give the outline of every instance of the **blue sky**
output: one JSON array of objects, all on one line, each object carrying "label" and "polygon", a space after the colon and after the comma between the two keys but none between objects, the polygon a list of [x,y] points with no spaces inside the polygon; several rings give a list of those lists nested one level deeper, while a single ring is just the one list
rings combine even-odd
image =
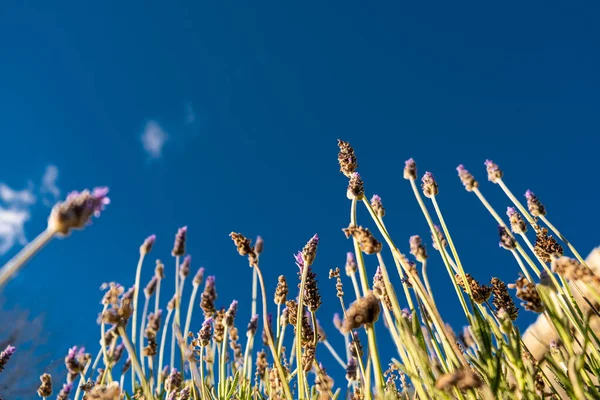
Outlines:
[{"label": "blue sky", "polygon": [[[494,275],[513,280],[519,271],[510,254],[498,248],[495,223],[472,194],[465,192],[454,171],[461,162],[481,180],[483,191],[501,213],[509,203],[496,185],[485,182],[484,159],[491,158],[502,166],[507,183],[519,197],[530,188],[546,203],[550,218],[585,255],[599,242],[594,228],[600,221],[596,211],[600,110],[600,29],[592,17],[600,11],[594,2],[571,4],[538,1],[499,5],[477,2],[459,4],[435,3],[360,2],[284,4],[280,2],[130,2],[64,2],[55,7],[43,2],[6,2],[0,15],[0,131],[2,136],[0,245],[12,244],[1,257],[6,260],[44,228],[50,202],[72,190],[101,185],[110,186],[113,203],[91,227],[64,240],[53,242],[4,289],[8,301],[45,314],[49,346],[60,358],[70,345],[83,344],[95,349],[101,282],[132,283],[140,242],[152,232],[159,236],[152,256],[171,264],[170,250],[177,227],[189,225],[189,248],[194,268],[202,266],[217,277],[220,306],[237,297],[241,304],[240,324],[249,316],[251,270],[237,254],[227,235],[232,231],[265,238],[265,254],[261,261],[271,292],[280,273],[293,280],[296,269],[292,256],[316,231],[321,239],[316,265],[325,302],[319,317],[334,338],[331,316],[336,310],[334,283],[327,280],[327,270],[342,265],[351,245],[340,230],[348,224],[349,203],[345,196],[346,179],[338,172],[336,138],[350,141],[356,150],[368,194],[380,194],[388,211],[386,222],[399,247],[408,253],[408,237],[420,233],[430,246],[426,225],[401,170],[405,159],[415,157],[420,172],[433,171],[440,185],[440,203],[467,271],[484,282]],[[443,315],[460,327],[459,309],[440,260],[433,256],[429,274],[438,293]],[[152,275],[152,258],[142,276],[145,282]],[[369,269],[374,272],[377,260],[369,258]],[[523,310],[524,323],[532,317]],[[358,220],[368,223],[364,212]]]}]

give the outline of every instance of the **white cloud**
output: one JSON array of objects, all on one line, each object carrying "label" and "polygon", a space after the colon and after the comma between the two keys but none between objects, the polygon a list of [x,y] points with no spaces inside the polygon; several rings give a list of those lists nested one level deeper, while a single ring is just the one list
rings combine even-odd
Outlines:
[{"label": "white cloud", "polygon": [[163,147],[168,139],[168,135],[163,129],[157,121],[151,120],[146,125],[144,131],[141,136],[141,140],[143,148],[150,158],[155,159],[159,159],[162,155]]},{"label": "white cloud", "polygon": [[[38,192],[41,196],[44,204],[51,206],[58,198],[60,194],[60,190],[56,184],[58,176],[58,171],[57,167],[53,165],[48,165],[45,170],[38,191],[35,187],[32,182],[28,182],[27,188],[20,190],[15,190],[4,183],[0,183],[0,256],[9,251],[17,244],[24,246],[27,242],[27,238],[25,234],[25,224],[31,217],[31,213],[38,200]],[[53,199],[52,203],[49,202],[48,195]]]},{"label": "white cloud", "polygon": [[48,165],[45,170],[40,188],[40,193],[44,196],[43,201],[46,206],[52,206],[59,199],[60,195],[60,190],[56,184],[58,177],[58,168],[54,165]]}]

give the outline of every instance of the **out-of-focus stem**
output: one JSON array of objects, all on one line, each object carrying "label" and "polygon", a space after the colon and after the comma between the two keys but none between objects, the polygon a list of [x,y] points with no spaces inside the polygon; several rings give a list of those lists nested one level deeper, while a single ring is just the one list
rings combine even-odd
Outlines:
[{"label": "out-of-focus stem", "polygon": [[152,394],[150,393],[148,384],[142,371],[141,366],[137,357],[135,349],[122,326],[118,326],[117,330],[122,339],[122,341],[130,356],[132,364],[132,368],[138,376],[144,393],[147,398],[152,398]]},{"label": "out-of-focus stem", "polygon": [[0,269],[0,287],[2,287],[7,281],[12,276],[28,261],[50,241],[54,237],[55,233],[53,230],[47,229],[42,232],[32,241],[28,244],[20,251]]},{"label": "out-of-focus stem", "polygon": [[173,310],[169,309],[165,320],[164,327],[162,333],[160,348],[159,355],[159,362],[158,369],[159,377],[157,385],[157,390],[160,391],[162,382],[162,377],[161,373],[163,365],[164,349],[165,348],[167,332],[170,326],[169,322],[172,315]]},{"label": "out-of-focus stem", "polygon": [[188,335],[191,322],[192,314],[193,314],[195,298],[197,294],[198,289],[198,285],[194,284],[193,286],[192,293],[190,298],[186,317],[186,321],[184,329],[184,340],[188,341],[187,340]]}]

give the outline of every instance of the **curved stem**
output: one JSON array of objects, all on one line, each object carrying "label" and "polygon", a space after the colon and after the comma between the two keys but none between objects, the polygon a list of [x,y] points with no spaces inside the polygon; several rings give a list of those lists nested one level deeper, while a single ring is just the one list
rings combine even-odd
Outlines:
[{"label": "curved stem", "polygon": [[142,367],[142,371],[145,375],[144,355],[143,354],[144,343],[143,339],[145,331],[145,323],[146,321],[149,304],[149,298],[147,297],[146,296],[141,320],[141,325],[139,335],[139,346],[140,362]]},{"label": "curved stem", "polygon": [[145,395],[149,399],[153,397],[149,391],[149,387],[145,377],[142,372],[141,366],[137,357],[135,349],[128,337],[123,327],[119,326],[117,329],[124,345],[128,352],[132,363],[132,368],[137,375],[140,382]]},{"label": "curved stem", "polygon": [[186,321],[184,329],[184,340],[188,341],[187,340],[188,335],[191,322],[191,318],[193,313],[195,297],[196,297],[198,289],[199,286],[194,284],[193,287],[192,293],[190,298],[186,317]]},{"label": "curved stem", "polygon": [[173,310],[168,310],[163,329],[162,333],[160,349],[159,356],[159,361],[158,370],[159,377],[157,385],[157,390],[160,391],[162,382],[162,375],[161,373],[163,365],[164,349],[165,348],[167,332],[170,325],[169,323]]}]

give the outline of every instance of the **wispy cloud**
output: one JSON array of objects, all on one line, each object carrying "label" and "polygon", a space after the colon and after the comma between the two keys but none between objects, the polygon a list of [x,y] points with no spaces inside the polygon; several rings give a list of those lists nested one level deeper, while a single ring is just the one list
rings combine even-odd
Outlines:
[{"label": "wispy cloud", "polygon": [[162,156],[163,148],[169,137],[167,133],[156,120],[152,120],[147,122],[144,130],[141,136],[142,145],[144,150],[151,159],[157,159]]},{"label": "wispy cloud", "polygon": [[48,165],[46,168],[42,178],[40,189],[40,193],[44,196],[43,201],[44,205],[48,206],[52,206],[59,199],[60,195],[60,190],[57,185],[58,175],[58,168],[54,165]]},{"label": "wispy cloud", "polygon": [[25,224],[31,217],[32,210],[38,201],[38,192],[42,199],[44,204],[51,207],[60,195],[60,190],[56,184],[58,176],[58,171],[57,167],[53,165],[48,165],[43,175],[38,190],[32,182],[30,181],[25,189],[16,190],[4,183],[0,183],[0,255],[4,254],[18,244],[22,246],[27,243],[27,238],[25,234]]}]

